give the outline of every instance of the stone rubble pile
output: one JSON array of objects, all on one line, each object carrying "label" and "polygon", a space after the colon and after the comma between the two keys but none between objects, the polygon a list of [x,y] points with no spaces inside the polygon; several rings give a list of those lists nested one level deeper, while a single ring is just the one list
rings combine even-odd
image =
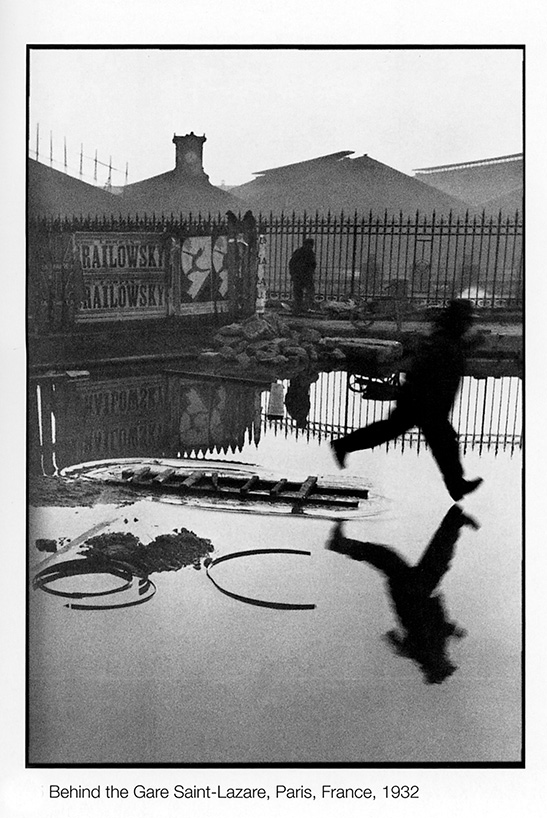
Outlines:
[{"label": "stone rubble pile", "polygon": [[345,354],[331,342],[323,338],[319,331],[311,328],[291,329],[287,323],[274,312],[264,314],[263,318],[253,316],[240,323],[231,323],[220,328],[213,339],[214,348],[202,352],[199,357],[201,362],[218,365],[227,364],[245,369],[254,365],[273,367],[320,365],[338,365],[344,363],[346,359]]}]

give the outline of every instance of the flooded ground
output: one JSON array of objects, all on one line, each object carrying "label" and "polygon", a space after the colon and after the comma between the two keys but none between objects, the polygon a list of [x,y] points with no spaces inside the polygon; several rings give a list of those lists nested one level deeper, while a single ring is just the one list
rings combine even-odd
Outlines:
[{"label": "flooded ground", "polygon": [[[29,591],[29,761],[33,764],[192,764],[464,762],[518,762],[521,752],[521,383],[517,377],[465,379],[454,413],[467,476],[483,476],[484,484],[462,504],[466,517],[454,510],[429,452],[416,431],[387,446],[349,456],[348,472],[371,489],[370,513],[343,524],[291,514],[262,515],[206,510],[187,504],[159,502],[137,493],[134,500],[111,496],[78,505],[50,504],[31,508],[29,539],[31,574],[76,557],[87,537],[129,532],[143,545],[183,528],[212,543],[197,571],[191,564],[153,571],[148,588],[137,584],[117,595],[96,596],[93,609],[79,610],[68,593],[99,593],[124,585],[124,573],[75,576],[49,584],[66,595],[56,596],[39,587]],[[340,371],[284,385],[284,418],[268,419],[269,390],[248,384],[188,379],[156,372],[147,374],[120,373],[84,381],[42,379],[31,395],[30,461],[32,474],[54,474],[73,463],[119,457],[208,457],[252,463],[287,476],[337,474],[328,443],[331,437],[382,416],[391,406],[381,385]],[[402,645],[401,634],[420,605],[422,645]],[[275,552],[251,554],[205,566],[206,558],[257,550]],[[65,551],[56,554],[36,549],[36,540],[53,541]],[[420,572],[409,572],[431,544]],[[104,605],[113,598],[130,600],[126,607]]]}]

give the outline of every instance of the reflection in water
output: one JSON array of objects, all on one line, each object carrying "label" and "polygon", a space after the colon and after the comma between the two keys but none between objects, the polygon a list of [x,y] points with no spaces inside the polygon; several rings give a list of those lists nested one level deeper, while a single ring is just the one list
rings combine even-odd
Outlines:
[{"label": "reflection in water", "polygon": [[285,397],[285,406],[288,413],[296,423],[297,429],[305,429],[307,425],[311,405],[310,398],[310,390],[311,384],[317,381],[320,375],[316,374],[301,373],[290,380]]},{"label": "reflection in water", "polygon": [[[496,454],[500,451],[513,451],[521,447],[522,410],[521,379],[516,376],[479,378],[467,376],[462,379],[461,387],[449,417],[458,434],[459,444],[464,454],[467,450],[490,451]],[[287,433],[305,434],[307,440],[313,439],[330,441],[333,437],[345,435],[354,430],[385,418],[393,405],[398,376],[387,378],[381,384],[377,378],[370,392],[366,388],[364,396],[355,386],[355,376],[344,371],[321,374],[318,382],[311,385],[309,414],[304,433],[290,417],[281,421],[269,422],[263,406],[263,423],[276,434]],[[395,441],[384,444],[384,448],[400,450],[414,449],[418,452],[426,446],[421,432],[414,427]]]},{"label": "reflection in water", "polygon": [[55,474],[63,467],[86,461],[135,456],[163,457],[202,456],[213,450],[225,453],[240,451],[247,441],[258,444],[261,430],[261,388],[244,383],[230,383],[207,381],[167,374],[149,374],[79,382],[66,379],[54,382],[50,379],[43,379],[31,393],[29,441],[29,461],[31,474]]},{"label": "reflection in water", "polygon": [[[262,430],[271,428],[274,434],[302,433],[308,439],[327,440],[386,417],[392,405],[384,387],[394,388],[395,375],[378,390],[378,383],[368,383],[364,394],[355,388],[355,377],[342,371],[309,375],[304,373],[284,383],[286,417],[272,422],[267,416],[268,389],[258,384],[201,380],[169,373],[154,373],[77,381],[43,378],[31,389],[29,399],[29,465],[31,474],[55,474],[62,468],[81,462],[122,457],[199,457],[240,452],[247,442],[258,445]],[[519,377],[483,378],[465,377],[451,415],[451,422],[457,430],[461,449],[512,450],[521,446],[521,383]],[[425,445],[418,430],[412,429],[389,447],[418,450]]]},{"label": "reflection in water", "polygon": [[332,550],[362,562],[367,562],[385,575],[394,610],[403,631],[391,630],[386,635],[386,639],[398,655],[414,660],[419,666],[427,683],[441,683],[457,669],[448,656],[447,650],[449,637],[462,638],[466,633],[449,619],[440,594],[434,593],[442,578],[449,569],[461,528],[467,526],[477,529],[479,525],[458,506],[454,505],[445,516],[419,562],[414,566],[409,565],[398,553],[388,546],[347,538],[342,535],[342,524],[337,524],[328,546]]},{"label": "reflection in water", "polygon": [[[462,668],[442,685],[423,684],[421,666],[392,655],[392,649],[412,651],[408,630],[385,604],[384,587],[389,578],[328,551],[313,557],[251,557],[218,565],[211,572],[227,589],[269,600],[317,603],[316,611],[277,611],[232,601],[215,589],[203,570],[149,576],[158,585],[159,599],[121,611],[75,614],[62,604],[107,605],[138,599],[138,587],[98,598],[64,599],[36,590],[29,598],[29,759],[33,764],[235,764],[415,764],[515,763],[521,756],[521,699],[520,381],[516,378],[468,380],[463,384],[457,427],[477,456],[483,446],[487,485],[474,504],[481,522],[480,549],[461,554],[445,581],[446,602],[428,603],[440,609],[439,624],[453,617],[471,633],[462,654],[448,636],[439,637],[441,656]],[[191,378],[141,372],[138,378],[123,376],[78,382],[41,380],[47,393],[41,408],[55,411],[56,442],[43,436],[47,463],[63,466],[102,457],[147,456],[184,450],[180,417],[197,403],[187,394],[196,386],[205,421],[223,395]],[[352,392],[348,401],[346,372],[323,374],[310,387],[310,410],[306,430],[296,430],[292,419],[262,424],[263,437],[255,454],[250,438],[260,432],[260,398],[266,414],[269,393],[251,385],[239,393],[226,383],[225,426],[184,422],[183,428],[203,429],[203,448],[246,441],[242,456],[224,458],[254,461],[265,469],[283,462],[319,475],[331,465],[326,443],[335,430],[361,425],[365,412],[386,411],[390,402],[366,400]],[[446,510],[444,493],[428,492],[431,457],[418,456],[419,444],[409,437],[401,446],[377,449],[357,475],[390,499],[390,511],[362,527],[362,538],[385,542],[409,558],[411,543],[426,546]],[[148,524],[153,537],[183,524],[231,552],[256,545],[321,550],[332,524],[322,521],[240,515],[235,526],[227,514],[145,501],[134,511],[140,522],[134,531],[145,543]],[[31,538],[78,534],[89,526],[103,524],[110,508],[96,503],[91,509],[46,508],[30,514]],[[57,580],[48,586],[82,593],[120,586],[125,579],[102,574]],[[35,399],[33,467],[41,473],[38,411]],[[158,422],[165,437],[135,437],[135,429]],[[354,596],[366,594],[368,628]],[[80,555],[80,551],[53,555],[54,563]],[[387,637],[391,649],[377,637],[396,627],[397,634]],[[407,669],[410,690],[397,675]],[[127,529],[110,519],[107,530]],[[275,437],[276,423],[286,428]],[[228,393],[241,396],[241,407]]]},{"label": "reflection in water", "polygon": [[393,401],[397,399],[400,389],[401,376],[399,372],[395,372],[385,377],[380,377],[370,376],[353,373],[349,373],[348,378],[348,386],[351,391],[358,393],[364,399],[379,401]]},{"label": "reflection in water", "polygon": [[[55,563],[39,571],[33,579],[33,588],[71,601],[65,606],[79,610],[108,610],[131,607],[149,601],[156,592],[156,586],[150,579],[150,574],[167,571],[177,571],[190,565],[197,570],[201,570],[201,564],[213,550],[210,540],[199,537],[189,530],[182,528],[173,533],[159,535],[146,546],[133,534],[125,532],[114,532],[93,537],[87,540],[79,558]],[[121,583],[113,588],[108,587],[99,591],[82,589],[68,590],[63,587],[63,581],[71,577],[108,575],[121,579]],[[89,602],[98,597],[109,597],[106,602]],[[116,595],[116,602],[111,601],[112,595]],[[54,585],[61,580],[61,587]]]}]

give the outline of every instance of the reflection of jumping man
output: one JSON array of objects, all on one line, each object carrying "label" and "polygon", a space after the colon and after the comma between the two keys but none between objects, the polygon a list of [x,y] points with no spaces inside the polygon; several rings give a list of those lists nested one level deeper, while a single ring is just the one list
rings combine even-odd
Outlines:
[{"label": "reflection of jumping man", "polygon": [[386,640],[398,655],[414,660],[420,667],[427,683],[441,683],[457,669],[446,655],[449,637],[462,638],[466,632],[449,620],[440,594],[434,593],[442,578],[449,568],[460,530],[464,525],[476,529],[479,525],[458,506],[454,505],[445,516],[419,562],[414,566],[409,565],[399,554],[388,546],[346,538],[342,533],[342,523],[337,524],[328,546],[332,550],[362,562],[367,562],[385,575],[394,610],[399,621],[402,631],[392,630],[386,634]]},{"label": "reflection of jumping man", "polygon": [[446,486],[453,500],[458,501],[478,487],[483,479],[464,480],[457,435],[449,420],[449,415],[464,371],[465,359],[465,347],[464,336],[472,323],[472,303],[465,300],[454,300],[445,308],[437,319],[432,333],[420,346],[400,391],[396,406],[387,419],[373,423],[332,442],[333,452],[341,468],[345,465],[345,458],[348,453],[377,446],[395,438],[414,426],[420,427],[442,474]]}]

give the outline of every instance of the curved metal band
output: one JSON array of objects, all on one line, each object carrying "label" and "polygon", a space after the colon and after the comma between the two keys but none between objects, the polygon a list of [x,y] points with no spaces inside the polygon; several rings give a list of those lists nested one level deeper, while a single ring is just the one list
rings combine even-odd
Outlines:
[{"label": "curved metal band", "polygon": [[260,549],[254,550],[236,552],[219,557],[212,561],[206,568],[206,573],[208,577],[218,590],[224,594],[238,601],[257,606],[281,610],[308,610],[315,609],[316,605],[312,604],[284,603],[262,600],[244,596],[230,591],[219,585],[212,577],[210,571],[214,566],[222,562],[235,558],[265,554],[294,554],[311,556],[311,552],[307,551],[292,549]]},{"label": "curved metal band", "polygon": [[69,603],[65,606],[73,610],[116,610],[122,608],[127,608],[142,604],[150,600],[155,595],[157,588],[153,581],[149,579],[144,580],[140,580],[142,590],[139,592],[146,593],[152,587],[152,591],[147,596],[127,602],[109,605],[88,605],[73,603]]},{"label": "curved metal band", "polygon": [[[133,580],[133,575],[127,567],[116,563],[105,563],[93,561],[76,559],[57,564],[44,569],[33,578],[33,589],[39,588],[45,592],[55,596],[73,599],[79,599],[109,595],[123,591],[130,587]],[[106,573],[120,578],[125,581],[118,587],[104,591],[92,592],[72,592],[56,590],[47,586],[52,582],[67,577],[98,573]]]}]

